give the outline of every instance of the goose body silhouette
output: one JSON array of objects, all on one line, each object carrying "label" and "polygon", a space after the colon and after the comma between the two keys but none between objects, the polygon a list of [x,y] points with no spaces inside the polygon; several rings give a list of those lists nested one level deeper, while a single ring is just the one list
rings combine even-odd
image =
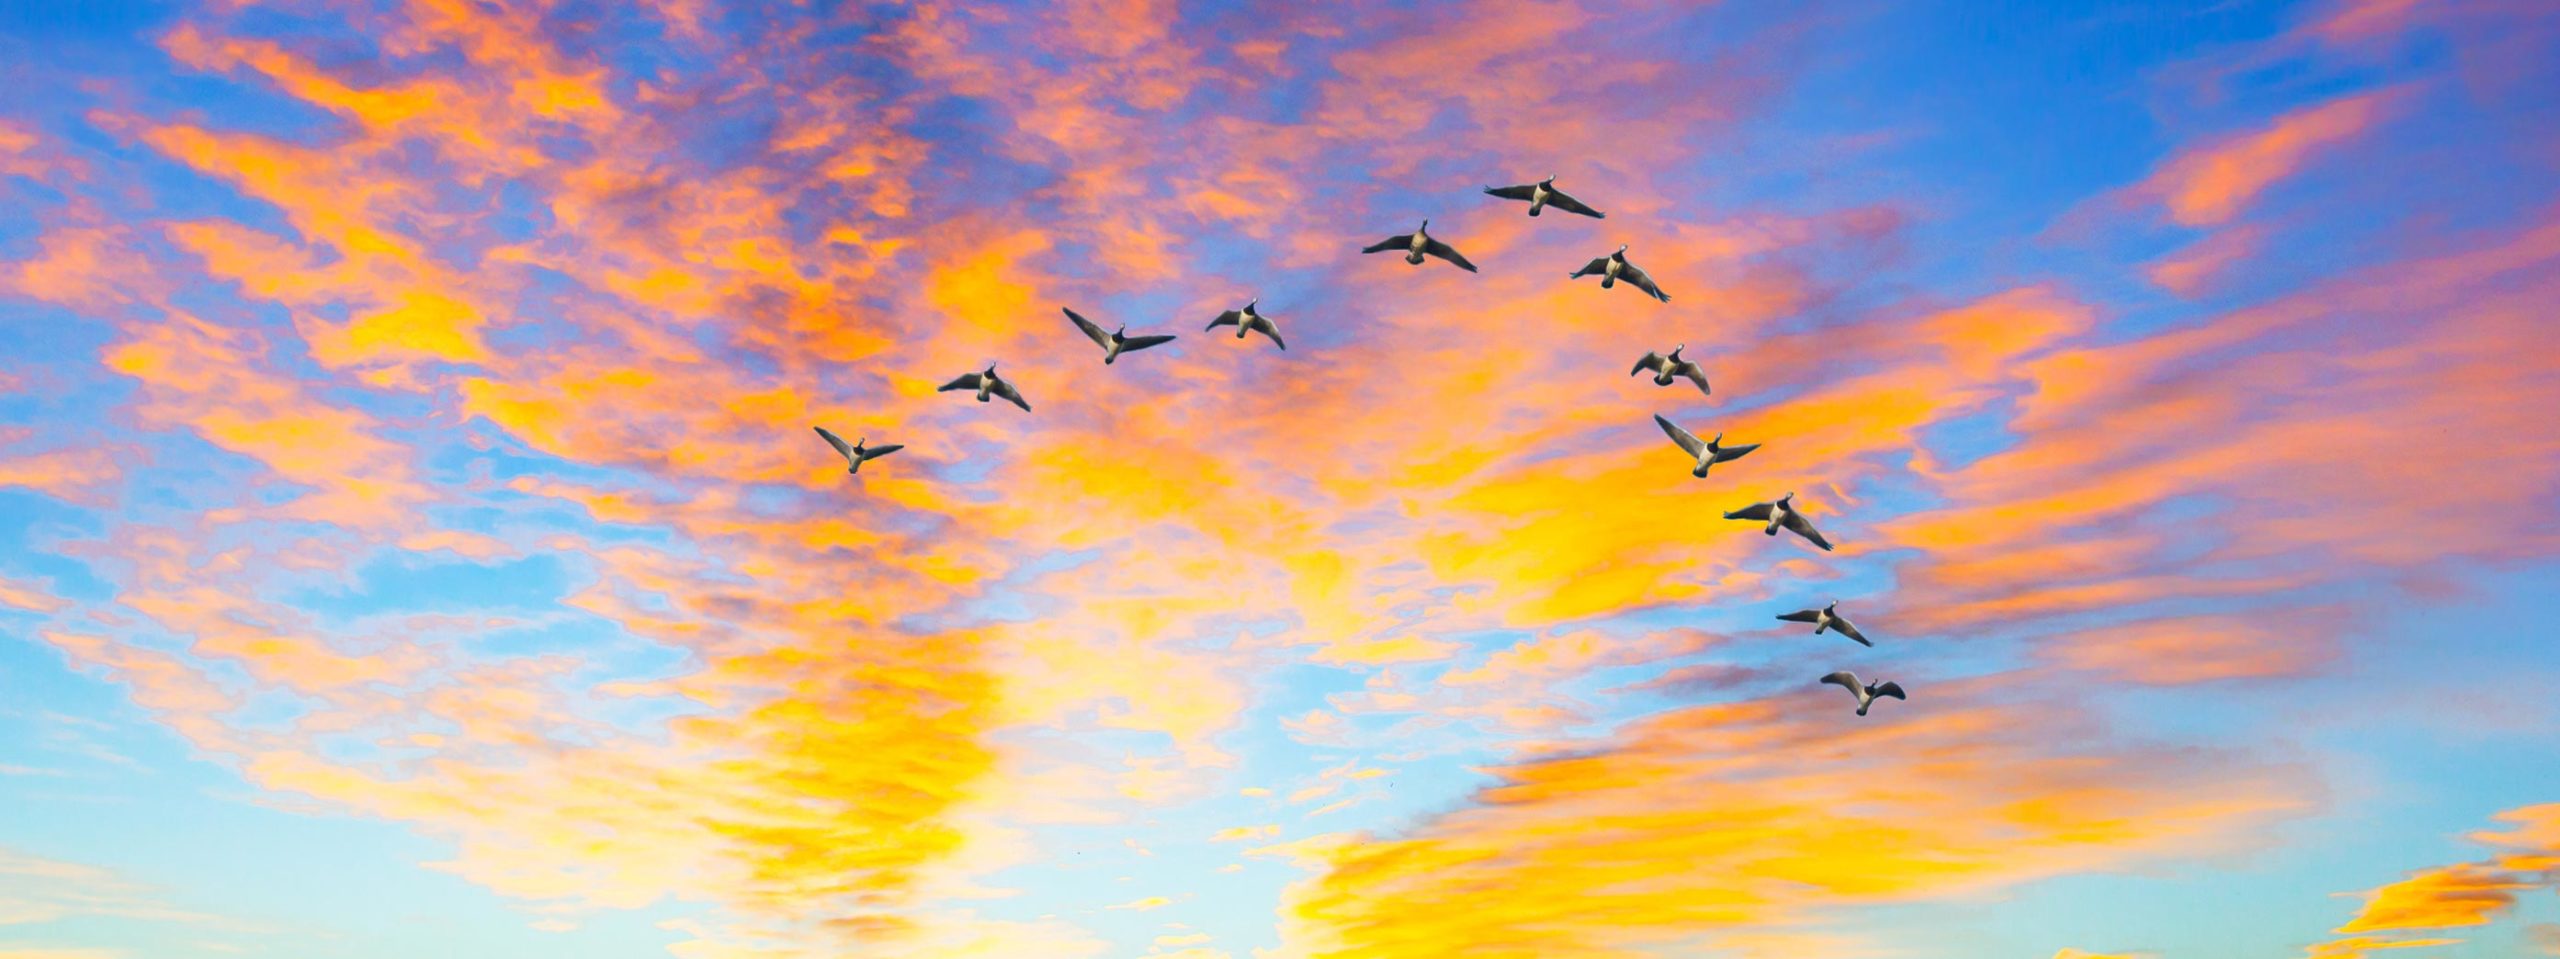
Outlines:
[{"label": "goose body silhouette", "polygon": [[1426,254],[1443,259],[1469,272],[1478,272],[1478,268],[1451,246],[1429,235],[1427,231],[1428,219],[1424,219],[1413,233],[1393,236],[1364,248],[1361,253],[1368,254],[1400,250],[1405,253],[1404,260],[1409,264],[1418,265],[1422,263]]},{"label": "goose body silhouette", "polygon": [[1781,528],[1794,532],[1824,551],[1832,551],[1833,547],[1806,518],[1792,507],[1793,491],[1775,501],[1756,504],[1723,514],[1726,519],[1735,520],[1766,521],[1764,535],[1775,536]]},{"label": "goose body silhouette", "polygon": [[1577,278],[1588,275],[1602,276],[1601,289],[1611,288],[1621,279],[1661,302],[1667,302],[1670,298],[1662,292],[1651,277],[1625,258],[1626,245],[1622,245],[1614,253],[1591,261],[1579,270],[1569,274],[1569,278]]},{"label": "goose body silhouette", "polygon": [[1012,383],[1001,378],[996,371],[996,363],[990,362],[982,371],[965,374],[939,387],[937,391],[943,392],[967,390],[974,391],[978,402],[985,403],[990,401],[991,396],[1000,396],[1027,412],[1031,408]]},{"label": "goose body silhouette", "polygon": [[1811,609],[1777,615],[1777,619],[1785,621],[1810,623],[1815,626],[1814,634],[1819,635],[1827,630],[1835,631],[1865,646],[1874,646],[1857,627],[1835,610],[1838,604],[1836,600],[1820,609]]},{"label": "goose body silhouette", "polygon": [[1897,682],[1862,684],[1854,673],[1846,670],[1834,672],[1821,678],[1820,683],[1838,685],[1848,689],[1854,694],[1858,702],[1857,715],[1866,716],[1870,707],[1877,699],[1887,697],[1907,701],[1907,696]]},{"label": "goose body silhouette", "polygon": [[1630,370],[1630,377],[1648,371],[1653,372],[1652,382],[1658,386],[1671,386],[1678,378],[1687,378],[1697,386],[1703,395],[1712,395],[1708,381],[1698,363],[1681,358],[1686,344],[1679,344],[1667,355],[1649,351]]},{"label": "goose body silhouette", "polygon": [[1103,362],[1111,366],[1119,355],[1149,348],[1174,340],[1174,334],[1129,337],[1125,335],[1125,323],[1108,334],[1072,309],[1062,308],[1062,312],[1089,338],[1105,350]]},{"label": "goose body silhouette", "polygon": [[1593,218],[1605,218],[1605,214],[1593,209],[1571,196],[1552,187],[1557,175],[1552,175],[1535,183],[1505,187],[1484,187],[1485,194],[1507,199],[1528,201],[1530,205],[1528,215],[1535,218],[1548,206]]},{"label": "goose body silhouette", "polygon": [[1656,413],[1654,420],[1682,451],[1694,459],[1692,476],[1705,479],[1714,464],[1739,458],[1759,448],[1759,443],[1726,447],[1720,445],[1721,433],[1716,434],[1714,438],[1703,442],[1688,431]]},{"label": "goose body silhouette", "polygon": [[858,474],[863,462],[891,454],[903,449],[903,444],[886,444],[881,447],[871,448],[866,447],[867,437],[849,446],[837,436],[823,427],[813,427],[818,434],[849,462],[848,474]]},{"label": "goose body silhouette", "polygon": [[1256,309],[1258,302],[1257,297],[1239,310],[1225,311],[1211,321],[1205,329],[1214,330],[1222,326],[1233,326],[1237,328],[1236,339],[1245,339],[1248,333],[1259,332],[1269,338],[1282,350],[1286,350],[1285,342],[1271,319],[1258,313]]}]

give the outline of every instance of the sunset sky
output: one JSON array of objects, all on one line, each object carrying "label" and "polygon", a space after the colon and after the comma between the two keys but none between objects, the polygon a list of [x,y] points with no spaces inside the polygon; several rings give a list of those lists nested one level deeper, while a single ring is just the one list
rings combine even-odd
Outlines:
[{"label": "sunset sky", "polygon": [[[2560,954],[2560,96],[2560,10],[2544,0],[1343,4],[1081,0],[1056,4],[506,0],[0,2],[0,959],[1675,959],[2499,959]],[[1696,480],[1651,416],[1763,448]],[[1424,218],[1483,272],[1357,251]],[[1720,517],[1791,491],[1837,552]],[[1542,215],[1480,191],[1549,175],[1608,218]],[[1107,365],[1059,309],[1179,340]],[[1624,243],[1671,301],[1565,275]],[[1637,356],[1684,342],[1714,393],[1627,376]],[[996,359],[1034,410],[934,390]],[[1843,668],[1911,690],[1865,717],[1820,675]],[[852,476],[810,427],[907,447]],[[1773,619],[1838,599],[1876,647]],[[1201,327],[1257,296],[1290,347]]]}]

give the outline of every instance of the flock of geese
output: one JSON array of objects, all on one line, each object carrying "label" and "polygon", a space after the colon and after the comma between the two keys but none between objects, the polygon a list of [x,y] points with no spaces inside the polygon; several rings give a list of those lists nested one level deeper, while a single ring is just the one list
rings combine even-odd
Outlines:
[{"label": "flock of geese", "polygon": [[[1828,552],[1834,547],[1795,505],[1792,491],[1782,497],[1723,513],[1725,519],[1764,523],[1763,534],[1774,537],[1783,529]],[[1691,476],[1705,479],[1713,465],[1737,460],[1759,448],[1759,444],[1722,445],[1722,432],[1704,440],[1658,413],[1653,419],[1677,447],[1693,460]],[[1361,253],[1402,252],[1405,263],[1418,266],[1431,256],[1473,273],[1479,269],[1450,244],[1429,234],[1427,218],[1412,232],[1392,236],[1363,248]],[[1127,336],[1125,323],[1108,332],[1072,309],[1061,308],[1068,320],[1103,352],[1103,363],[1110,366],[1122,355],[1159,346],[1177,338],[1172,334]],[[1551,207],[1598,220],[1606,215],[1554,187],[1555,175],[1534,183],[1483,190],[1487,195],[1528,203],[1531,218]],[[1590,261],[1568,278],[1598,275],[1604,290],[1622,281],[1662,303],[1670,300],[1651,276],[1627,259],[1625,244],[1614,252]],[[1649,351],[1631,368],[1629,376],[1650,372],[1655,386],[1669,386],[1685,378],[1704,395],[1712,395],[1708,379],[1697,362],[1683,358],[1684,343],[1665,354]],[[999,397],[1028,412],[1031,407],[1014,383],[1000,376],[992,360],[983,369],[964,374],[937,388],[941,392],[969,391],[982,404]],[[1221,312],[1203,332],[1233,326],[1237,340],[1259,332],[1284,352],[1288,348],[1274,320],[1258,312],[1258,298],[1237,309]],[[1842,670],[1823,676],[1818,682],[1844,687],[1856,698],[1858,716],[1865,716],[1878,698],[1908,699],[1897,682],[1864,683],[1853,672]],[[1778,620],[1813,624],[1815,635],[1834,631],[1866,647],[1874,644],[1838,610],[1836,600],[1827,606],[1778,615]],[[815,431],[847,461],[849,474],[858,474],[864,462],[902,450],[902,444],[868,446],[866,437],[849,444],[822,426]]]}]

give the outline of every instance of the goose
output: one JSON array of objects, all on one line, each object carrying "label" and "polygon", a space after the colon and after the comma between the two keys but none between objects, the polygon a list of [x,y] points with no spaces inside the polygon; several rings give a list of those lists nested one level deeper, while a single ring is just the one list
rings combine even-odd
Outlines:
[{"label": "goose", "polygon": [[1621,245],[1614,253],[1601,258],[1596,258],[1574,273],[1569,274],[1569,278],[1578,278],[1585,275],[1602,275],[1602,289],[1612,288],[1617,280],[1622,279],[1661,302],[1667,302],[1670,298],[1661,291],[1649,275],[1625,258],[1626,245]]},{"label": "goose", "polygon": [[1430,236],[1427,232],[1428,219],[1424,219],[1415,232],[1393,236],[1362,249],[1362,253],[1369,254],[1402,249],[1406,254],[1404,258],[1408,264],[1422,264],[1425,254],[1438,257],[1470,272],[1478,272],[1478,268],[1452,247]]},{"label": "goose", "polygon": [[823,427],[813,427],[819,435],[849,462],[848,474],[858,474],[861,464],[868,460],[888,455],[903,449],[903,444],[890,444],[875,448],[866,448],[867,438],[861,439],[849,446],[839,437]]},{"label": "goose", "polygon": [[1123,353],[1141,350],[1175,340],[1175,335],[1153,335],[1134,337],[1125,337],[1125,323],[1107,335],[1096,325],[1071,309],[1061,307],[1062,311],[1082,332],[1105,350],[1104,364],[1110,365]]},{"label": "goose", "polygon": [[1874,646],[1849,620],[1836,613],[1837,600],[1818,610],[1812,609],[1777,615],[1777,619],[1785,621],[1811,623],[1815,625],[1814,634],[1819,635],[1827,629],[1835,631],[1865,646]]},{"label": "goose", "polygon": [[1557,175],[1552,175],[1533,184],[1497,188],[1488,186],[1483,189],[1486,194],[1507,199],[1524,200],[1530,203],[1529,216],[1538,217],[1544,207],[1549,206],[1593,218],[1605,218],[1605,214],[1595,210],[1552,186]]},{"label": "goose", "polygon": [[1870,707],[1878,698],[1889,697],[1907,701],[1907,697],[1897,682],[1862,684],[1854,673],[1846,670],[1834,672],[1821,678],[1821,683],[1843,686],[1848,689],[1856,696],[1858,703],[1857,716],[1867,716]]},{"label": "goose", "polygon": [[1793,508],[1791,502],[1794,495],[1793,491],[1773,502],[1760,503],[1723,514],[1727,520],[1766,521],[1765,535],[1774,536],[1783,527],[1798,534],[1824,551],[1832,551],[1833,547],[1804,516]]},{"label": "goose", "polygon": [[1692,476],[1705,479],[1712,464],[1737,459],[1759,448],[1759,443],[1727,447],[1720,446],[1721,433],[1703,443],[1691,433],[1657,413],[1653,418],[1661,428],[1681,449],[1695,459]]},{"label": "goose", "polygon": [[965,374],[939,387],[937,391],[975,390],[977,401],[983,403],[990,402],[990,395],[1000,396],[1028,412],[1031,408],[1011,382],[1003,379],[996,373],[996,363],[990,361],[982,371]]},{"label": "goose", "polygon": [[1269,338],[1282,350],[1286,350],[1285,342],[1271,319],[1258,313],[1256,309],[1258,298],[1250,301],[1240,310],[1224,311],[1204,329],[1213,330],[1223,326],[1237,326],[1236,338],[1242,340],[1251,332],[1261,332]]},{"label": "goose", "polygon": [[1649,351],[1629,372],[1630,377],[1649,370],[1654,372],[1653,383],[1658,386],[1670,386],[1678,377],[1686,377],[1698,387],[1703,395],[1712,395],[1708,381],[1701,367],[1693,361],[1683,359],[1681,354],[1686,344],[1679,344],[1667,356]]}]

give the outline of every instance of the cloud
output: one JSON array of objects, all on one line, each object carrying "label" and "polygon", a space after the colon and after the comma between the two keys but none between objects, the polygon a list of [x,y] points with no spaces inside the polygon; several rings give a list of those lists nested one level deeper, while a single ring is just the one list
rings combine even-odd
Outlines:
[{"label": "cloud", "polygon": [[2292,111],[2264,126],[2183,151],[2162,164],[2132,192],[2162,204],[2173,221],[2186,226],[2214,226],[2233,219],[2271,185],[2295,173],[2319,153],[2354,138],[2387,116],[2396,96],[2388,91],[2355,95]]},{"label": "cloud", "polygon": [[2553,886],[2560,869],[2560,803],[2506,809],[2492,818],[2511,825],[2506,830],[2473,832],[2468,838],[2500,851],[2485,861],[2460,863],[2416,871],[2403,880],[2370,891],[2354,917],[2333,932],[2343,937],[2312,948],[2313,956],[2354,956],[2361,950],[2461,942],[2450,938],[2398,941],[2351,934],[2459,929],[2487,925],[2514,912],[2521,894]]},{"label": "cloud", "polygon": [[2170,855],[2194,855],[2247,843],[2252,826],[2314,802],[2293,779],[2252,767],[2109,743],[2058,704],[1992,705],[1989,686],[1937,691],[1955,704],[1893,725],[1843,731],[1828,711],[1796,709],[1810,694],[1675,711],[1639,722],[1601,745],[1499,769],[1500,783],[1402,838],[1364,837],[1315,854],[1325,871],[1290,890],[1284,952],[1341,959],[1368,955],[1631,956],[1670,941],[1787,926],[1813,909],[1848,902],[1902,902],[1994,889],[2047,876]]}]

